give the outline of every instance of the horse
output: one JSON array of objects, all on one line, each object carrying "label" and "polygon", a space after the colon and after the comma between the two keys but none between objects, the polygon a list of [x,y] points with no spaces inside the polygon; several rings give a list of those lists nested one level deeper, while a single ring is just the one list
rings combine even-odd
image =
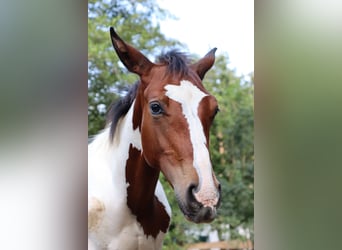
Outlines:
[{"label": "horse", "polygon": [[203,86],[202,81],[206,73],[214,65],[216,47],[196,62],[192,63],[184,53],[174,50],[161,55],[155,64],[138,50],[121,39],[114,29],[110,26],[110,37],[114,48],[119,58],[126,68],[139,76],[139,80],[130,90],[127,95],[112,107],[109,112],[110,119],[104,130],[97,135],[89,145],[88,152],[88,249],[124,250],[129,249],[161,249],[164,237],[169,228],[171,217],[171,209],[162,186],[158,179],[161,172],[174,190],[179,207],[186,219],[195,223],[209,223],[216,217],[221,195],[220,184],[214,173],[209,152],[209,131],[214,118],[219,109],[217,100]]}]

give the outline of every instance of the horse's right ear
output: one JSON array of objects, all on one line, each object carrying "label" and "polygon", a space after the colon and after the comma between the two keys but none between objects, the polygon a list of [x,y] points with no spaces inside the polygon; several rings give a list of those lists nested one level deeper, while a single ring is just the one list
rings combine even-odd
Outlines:
[{"label": "horse's right ear", "polygon": [[114,30],[113,27],[110,27],[110,34],[113,46],[120,59],[124,65],[125,65],[128,70],[141,76],[144,75],[148,74],[150,70],[153,66],[154,64],[139,51],[130,45],[124,42],[118,35]]}]

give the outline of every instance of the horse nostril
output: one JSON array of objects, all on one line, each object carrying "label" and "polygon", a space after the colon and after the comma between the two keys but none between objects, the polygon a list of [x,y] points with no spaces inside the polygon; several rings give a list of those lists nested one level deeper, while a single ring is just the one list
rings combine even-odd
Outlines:
[{"label": "horse nostril", "polygon": [[187,191],[187,197],[190,202],[195,202],[198,200],[196,200],[194,195],[197,189],[197,185],[193,184],[190,184]]}]

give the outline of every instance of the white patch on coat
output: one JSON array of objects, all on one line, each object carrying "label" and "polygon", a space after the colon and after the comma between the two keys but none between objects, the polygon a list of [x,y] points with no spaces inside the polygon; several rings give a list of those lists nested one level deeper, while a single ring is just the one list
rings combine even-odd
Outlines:
[{"label": "white patch on coat", "polygon": [[193,149],[193,165],[197,172],[199,179],[199,183],[197,191],[195,194],[196,199],[204,205],[207,206],[215,206],[218,200],[218,193],[213,181],[212,168],[209,152],[206,145],[206,138],[204,134],[203,127],[198,114],[198,108],[201,101],[207,94],[203,92],[197,87],[189,81],[185,80],[181,80],[180,85],[175,85],[169,84],[164,87],[166,91],[165,95],[176,102],[180,103],[185,118],[188,124],[190,137]]},{"label": "white patch on coat", "polygon": [[[151,236],[146,237],[142,227],[137,221],[135,215],[133,215],[127,205],[127,185],[125,175],[125,168],[126,162],[129,156],[129,148],[131,144],[140,151],[142,149],[139,129],[133,130],[132,122],[134,102],[126,116],[119,121],[113,143],[110,142],[110,128],[106,128],[103,132],[96,136],[94,140],[88,147],[88,218],[90,225],[88,229],[88,249],[106,249],[110,250],[119,249],[161,249],[164,233],[160,232],[155,239]],[[160,183],[158,182],[155,193],[158,199],[165,207],[167,212],[171,215],[170,207],[163,189]]]}]

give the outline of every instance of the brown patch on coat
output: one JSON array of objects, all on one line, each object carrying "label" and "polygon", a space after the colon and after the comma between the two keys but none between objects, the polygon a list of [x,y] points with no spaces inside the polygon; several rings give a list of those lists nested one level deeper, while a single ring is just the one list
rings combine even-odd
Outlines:
[{"label": "brown patch on coat", "polygon": [[150,167],[143,158],[140,151],[130,145],[129,153],[129,157],[126,164],[126,180],[128,184],[127,191],[127,205],[135,216],[142,227],[145,235],[156,238],[159,232],[166,233],[170,222],[170,218],[165,209],[164,205],[159,201],[155,195],[155,190],[159,175],[159,171]]}]

